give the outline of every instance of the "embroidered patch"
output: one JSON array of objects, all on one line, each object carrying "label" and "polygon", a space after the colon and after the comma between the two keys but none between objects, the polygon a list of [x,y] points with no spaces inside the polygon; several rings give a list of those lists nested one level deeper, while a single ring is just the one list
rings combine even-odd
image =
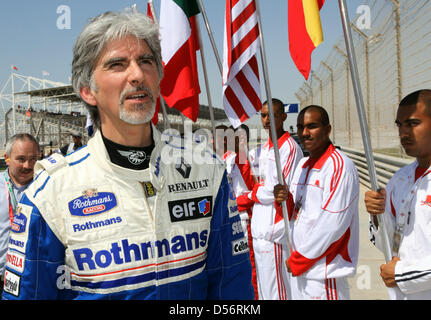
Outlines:
[{"label": "embroidered patch", "polygon": [[108,192],[99,192],[95,189],[88,189],[83,192],[83,195],[70,201],[68,205],[70,213],[74,216],[87,216],[99,214],[111,210],[117,206],[117,200],[115,194]]}]

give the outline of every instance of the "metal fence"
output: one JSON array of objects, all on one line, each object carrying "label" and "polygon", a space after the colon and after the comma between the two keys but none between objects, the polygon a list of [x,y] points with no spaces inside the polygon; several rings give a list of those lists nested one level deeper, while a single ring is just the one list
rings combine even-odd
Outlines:
[{"label": "metal fence", "polygon": [[[358,27],[359,15],[352,19],[352,33],[356,55],[361,86],[370,134],[373,149],[391,149],[400,155],[398,132],[394,123],[398,104],[403,97],[414,91],[431,87],[431,1],[425,0],[370,0],[363,3],[370,8],[371,20],[370,29]],[[310,104],[319,104],[327,108],[333,128],[333,140],[338,145],[354,148],[363,148],[362,139],[344,41],[341,35],[340,38],[326,59],[313,71],[309,80],[302,85],[296,93],[302,108]]]},{"label": "metal fence", "polygon": [[[405,166],[413,162],[415,158],[403,159],[399,158],[377,153],[373,153],[373,156],[375,164],[377,178],[379,187],[385,187],[396,171]],[[350,148],[342,147],[341,149],[354,163],[358,172],[358,175],[361,183],[371,189],[371,184],[368,169],[368,165],[366,159],[365,154],[363,150],[354,149]]]}]

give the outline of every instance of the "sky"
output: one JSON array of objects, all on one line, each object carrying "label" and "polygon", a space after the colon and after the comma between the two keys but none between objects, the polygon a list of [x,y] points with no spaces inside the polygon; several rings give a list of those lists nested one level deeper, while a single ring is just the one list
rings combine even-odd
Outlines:
[{"label": "sky", "polygon": [[[119,11],[136,4],[139,11],[146,12],[147,0],[16,0],[12,1],[0,1],[0,89],[6,83],[12,71],[11,65],[18,67],[17,74],[42,78],[42,71],[50,73],[43,78],[70,84],[72,51],[76,38],[91,18],[105,11]],[[269,79],[272,96],[286,103],[298,103],[294,94],[305,80],[297,70],[290,56],[287,21],[287,0],[259,0]],[[312,69],[316,68],[328,55],[333,46],[342,35],[342,29],[338,1],[334,0],[326,0],[321,12],[321,18],[324,37],[324,42],[314,50],[312,57]],[[222,92],[221,77],[203,20],[199,18],[212,101],[214,106],[222,108]],[[223,56],[223,25],[225,0],[202,0],[206,11],[219,56]],[[356,17],[356,10],[363,0],[346,0],[350,19]],[[200,76],[200,104],[207,104],[206,90],[202,70]],[[153,0],[157,16],[159,16],[160,0]],[[70,25],[62,18],[70,11]],[[266,99],[265,90],[262,83],[262,101]],[[63,27],[58,25],[59,21],[63,23]],[[260,55],[258,59],[260,65]]]}]

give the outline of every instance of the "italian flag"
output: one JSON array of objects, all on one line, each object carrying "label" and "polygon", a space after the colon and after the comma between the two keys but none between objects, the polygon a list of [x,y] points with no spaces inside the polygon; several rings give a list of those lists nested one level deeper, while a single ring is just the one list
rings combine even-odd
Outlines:
[{"label": "italian flag", "polygon": [[324,4],[324,0],[288,0],[288,23],[289,45],[289,49],[293,60],[298,69],[303,75],[305,79],[308,79],[311,67],[311,56],[312,52],[323,40],[323,35],[320,17],[320,10]]},{"label": "italian flag", "polygon": [[199,50],[199,44],[196,26],[196,16],[199,12],[199,8],[195,0],[162,0],[160,10],[160,30],[162,53],[162,57],[164,65],[164,77],[160,85],[161,90],[161,94],[169,107],[178,109],[182,113],[193,121],[196,121],[199,111],[199,95],[200,91],[197,66],[196,51]]}]

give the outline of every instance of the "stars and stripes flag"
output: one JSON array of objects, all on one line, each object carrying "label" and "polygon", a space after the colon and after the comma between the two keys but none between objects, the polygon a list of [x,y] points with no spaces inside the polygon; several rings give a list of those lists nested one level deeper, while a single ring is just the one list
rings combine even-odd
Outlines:
[{"label": "stars and stripes flag", "polygon": [[323,35],[320,17],[320,10],[324,4],[324,0],[288,0],[288,17],[289,51],[294,62],[298,69],[307,81],[311,67],[311,56],[312,52],[323,40]]},{"label": "stars and stripes flag", "polygon": [[256,114],[261,108],[260,87],[259,72],[256,54],[260,47],[259,30],[255,0],[226,0],[225,30],[224,39],[223,66],[223,104],[226,114],[233,126],[235,128],[252,116]]}]

